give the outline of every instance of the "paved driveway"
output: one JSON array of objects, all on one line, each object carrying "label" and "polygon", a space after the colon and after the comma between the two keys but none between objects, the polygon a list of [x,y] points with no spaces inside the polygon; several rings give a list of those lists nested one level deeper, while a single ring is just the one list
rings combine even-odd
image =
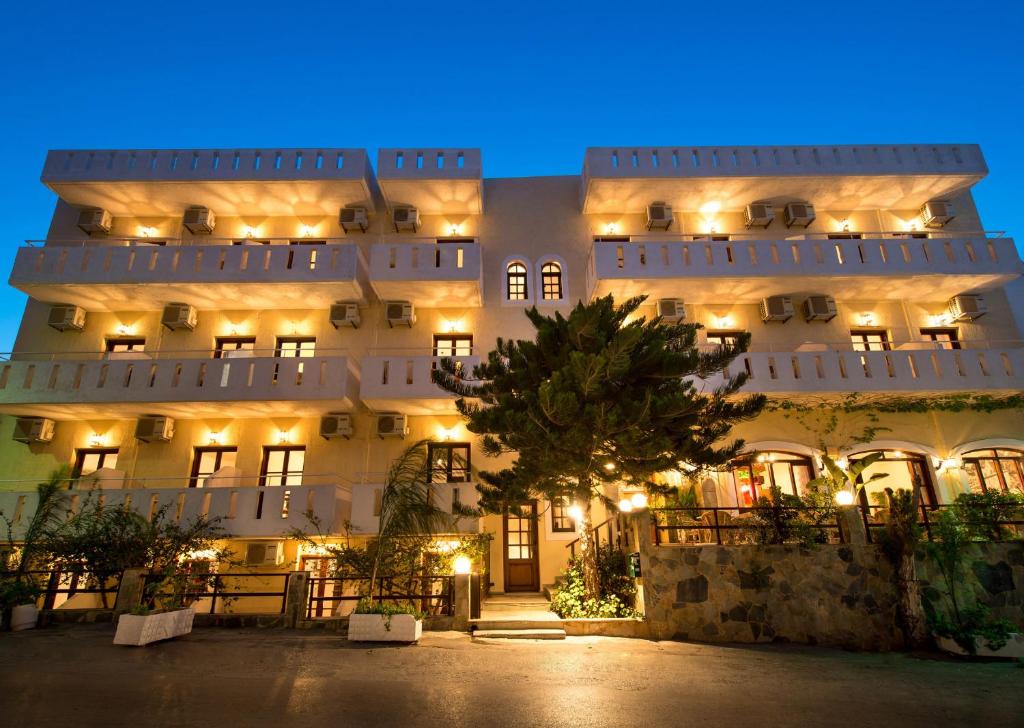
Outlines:
[{"label": "paved driveway", "polygon": [[0,635],[0,726],[217,726],[484,726],[760,726],[1024,726],[1024,669],[1005,663],[973,664],[900,655],[876,655],[786,646],[732,647],[603,638],[574,638],[552,643],[475,643],[458,633],[428,633],[418,647],[356,646],[335,635],[304,632],[200,630],[185,638],[144,648],[113,647],[110,626],[84,626]]}]

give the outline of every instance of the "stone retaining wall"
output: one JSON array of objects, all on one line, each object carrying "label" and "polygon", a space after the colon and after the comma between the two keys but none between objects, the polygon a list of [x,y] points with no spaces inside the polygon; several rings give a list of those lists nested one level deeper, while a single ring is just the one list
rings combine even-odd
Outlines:
[{"label": "stone retaining wall", "polygon": [[[974,543],[970,548],[968,567],[966,571],[967,583],[964,588],[968,595],[973,594],[974,599],[990,608],[994,616],[1006,619],[1016,624],[1024,630],[1024,542]],[[944,583],[937,567],[931,560],[918,556],[917,571],[921,583],[924,606],[927,611],[931,604],[944,604],[938,587],[944,590]]]},{"label": "stone retaining wall", "polygon": [[896,593],[892,583],[892,568],[877,548],[825,544],[811,549],[793,545],[763,546],[706,546],[686,547],[648,547],[642,563],[645,614],[652,637],[717,642],[792,642],[871,650],[889,650],[901,645],[901,636],[896,626]]}]

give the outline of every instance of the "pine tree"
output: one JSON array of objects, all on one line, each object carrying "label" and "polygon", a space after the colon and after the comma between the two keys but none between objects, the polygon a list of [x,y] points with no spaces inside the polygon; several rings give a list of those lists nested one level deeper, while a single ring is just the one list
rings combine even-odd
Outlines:
[{"label": "pine tree", "polygon": [[698,325],[632,317],[646,297],[633,298],[617,307],[610,295],[587,304],[578,303],[567,317],[541,315],[535,307],[525,311],[536,330],[534,341],[498,339],[496,347],[468,378],[450,359],[442,361],[433,378],[440,387],[461,397],[455,402],[470,431],[481,436],[481,447],[487,457],[513,453],[518,456],[510,468],[480,474],[481,507],[490,512],[500,512],[532,497],[567,497],[580,506],[584,516],[576,523],[584,560],[584,578],[588,598],[599,598],[596,557],[591,530],[591,505],[608,483],[621,482],[655,493],[660,492],[653,475],[688,464],[701,468],[721,465],[735,456],[743,441],[724,441],[734,423],[757,415],[764,403],[764,396],[735,396],[746,379],[745,372],[723,378],[723,369],[749,345],[749,333],[736,344],[701,352],[696,345]]}]

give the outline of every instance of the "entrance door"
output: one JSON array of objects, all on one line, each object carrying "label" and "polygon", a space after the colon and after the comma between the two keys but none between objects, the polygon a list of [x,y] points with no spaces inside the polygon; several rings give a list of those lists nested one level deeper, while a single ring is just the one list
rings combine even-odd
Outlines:
[{"label": "entrance door", "polygon": [[520,506],[521,515],[513,512],[506,511],[503,518],[504,546],[504,575],[506,592],[539,591],[539,558],[537,548],[538,535],[537,520],[537,504],[535,500]]}]

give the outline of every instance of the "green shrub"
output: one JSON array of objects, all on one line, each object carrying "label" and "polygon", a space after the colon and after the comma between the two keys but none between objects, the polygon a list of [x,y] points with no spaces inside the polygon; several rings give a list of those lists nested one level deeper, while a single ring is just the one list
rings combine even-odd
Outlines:
[{"label": "green shrub", "polygon": [[1007,540],[1015,535],[1012,526],[1007,525],[1009,521],[1020,520],[1024,514],[1024,496],[1014,492],[1001,492],[987,491],[983,493],[960,493],[954,501],[953,509],[965,529],[969,540],[990,541]]},{"label": "green shrub", "polygon": [[408,614],[413,616],[417,619],[424,619],[424,614],[411,605],[384,601],[376,601],[364,596],[359,600],[353,613],[358,614],[374,614],[389,617],[396,615]]},{"label": "green shrub", "polygon": [[633,606],[636,593],[635,583],[628,573],[625,555],[611,544],[598,548],[598,567],[601,598],[597,599],[586,599],[585,594],[582,559],[578,556],[571,559],[567,569],[562,574],[562,582],[552,595],[551,610],[563,618],[632,618],[640,616]]}]

